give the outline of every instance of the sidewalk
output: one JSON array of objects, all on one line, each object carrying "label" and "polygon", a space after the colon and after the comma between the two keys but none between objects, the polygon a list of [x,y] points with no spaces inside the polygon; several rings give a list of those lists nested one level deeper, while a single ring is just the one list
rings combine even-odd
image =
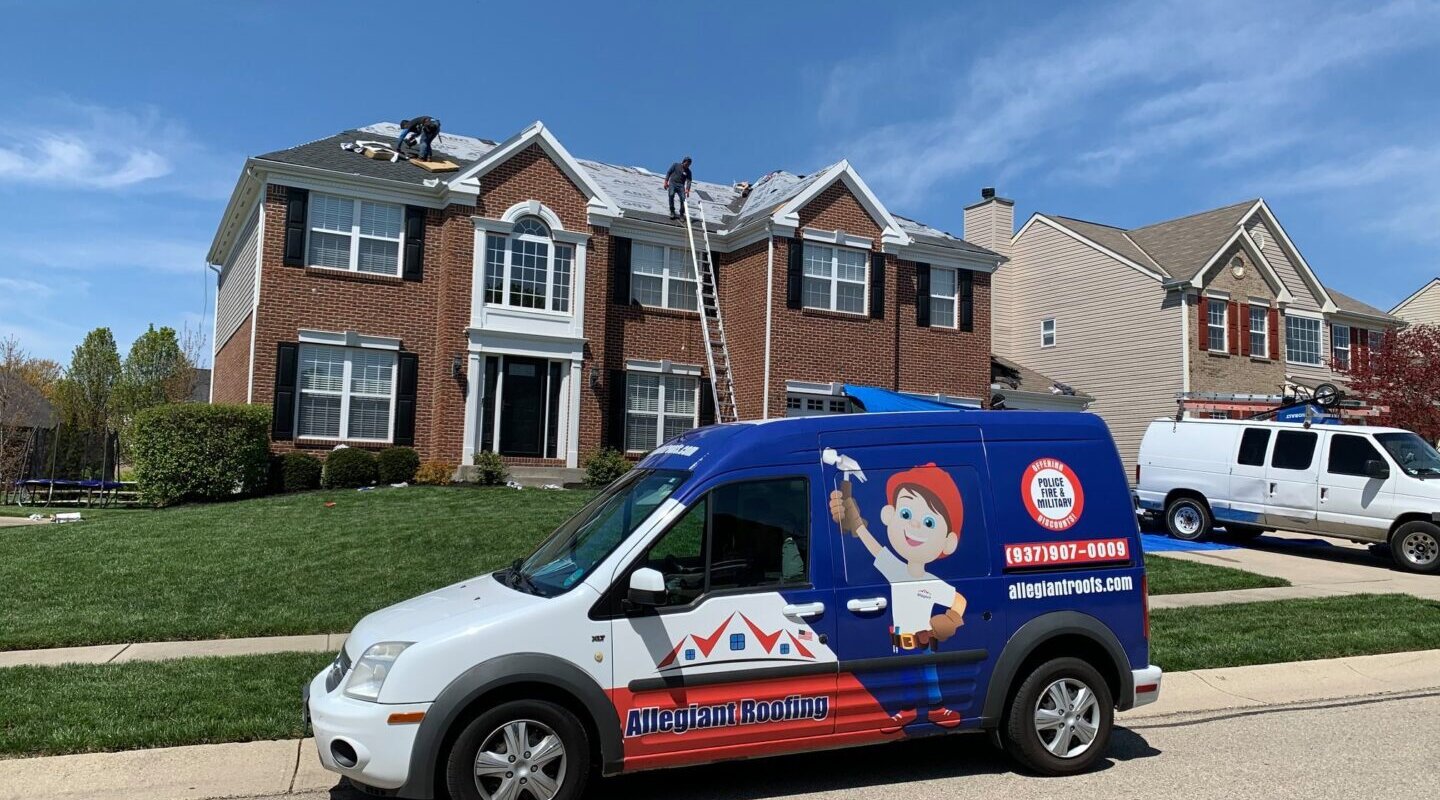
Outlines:
[{"label": "sidewalk", "polygon": [[347,637],[346,633],[186,641],[150,642],[0,652],[0,668],[19,666],[53,666],[65,664],[103,664],[213,656],[234,656],[289,652],[338,652]]},{"label": "sidewalk", "polygon": [[[320,768],[312,739],[185,747],[25,759],[0,760],[0,800],[77,800],[100,797],[136,800],[192,800],[323,791],[336,785],[338,777]],[[1119,725],[1181,714],[1257,708],[1353,697],[1413,692],[1440,688],[1440,650],[1245,667],[1203,670],[1165,675],[1160,702],[1119,715]]]}]

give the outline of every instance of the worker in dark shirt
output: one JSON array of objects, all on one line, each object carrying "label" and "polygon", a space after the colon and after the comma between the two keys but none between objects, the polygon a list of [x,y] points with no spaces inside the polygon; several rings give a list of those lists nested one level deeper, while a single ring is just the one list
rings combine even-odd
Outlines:
[{"label": "worker in dark shirt", "polygon": [[432,142],[438,135],[440,131],[440,123],[438,119],[427,116],[420,116],[413,119],[402,120],[400,125],[402,132],[395,146],[397,153],[403,154],[403,148],[407,142],[418,146],[420,160],[429,160],[432,155]]},{"label": "worker in dark shirt", "polygon": [[[672,164],[665,177],[664,187],[668,192],[670,219],[675,220],[679,219],[685,208],[686,200],[690,192],[692,180],[692,175],[690,167],[692,161],[691,157],[686,156],[679,162]],[[681,212],[676,212],[676,200],[678,196]]]}]

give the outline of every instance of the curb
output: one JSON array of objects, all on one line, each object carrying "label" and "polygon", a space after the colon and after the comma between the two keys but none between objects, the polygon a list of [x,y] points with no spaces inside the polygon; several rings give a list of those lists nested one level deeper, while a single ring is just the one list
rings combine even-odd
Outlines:
[{"label": "curb", "polygon": [[[120,800],[190,800],[325,791],[336,785],[339,777],[321,768],[311,739],[192,746],[136,751],[0,760],[0,800],[78,800],[103,796]],[[1313,661],[1211,669],[1165,675],[1159,702],[1118,715],[1120,725],[1175,715],[1276,706],[1440,688],[1440,649]]]},{"label": "curb", "polygon": [[30,650],[0,651],[0,668],[19,666],[53,666],[65,664],[99,664],[165,660],[196,657],[253,655],[286,652],[337,652],[346,640],[348,633],[308,635],[129,643]]}]

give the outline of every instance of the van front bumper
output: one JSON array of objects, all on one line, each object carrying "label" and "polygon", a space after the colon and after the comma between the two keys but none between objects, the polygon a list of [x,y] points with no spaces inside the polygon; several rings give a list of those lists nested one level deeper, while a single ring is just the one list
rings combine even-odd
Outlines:
[{"label": "van front bumper", "polygon": [[313,678],[305,693],[306,713],[313,729],[315,742],[321,764],[326,769],[371,787],[389,790],[397,789],[405,784],[409,773],[412,752],[419,724],[389,724],[391,714],[429,711],[430,703],[391,705],[358,700],[344,695],[343,682],[331,692],[326,692],[326,679],[330,672],[328,668]]},{"label": "van front bumper", "polygon": [[1161,667],[1150,665],[1145,668],[1132,671],[1133,698],[1130,708],[1134,708],[1152,703],[1158,700],[1163,676]]}]

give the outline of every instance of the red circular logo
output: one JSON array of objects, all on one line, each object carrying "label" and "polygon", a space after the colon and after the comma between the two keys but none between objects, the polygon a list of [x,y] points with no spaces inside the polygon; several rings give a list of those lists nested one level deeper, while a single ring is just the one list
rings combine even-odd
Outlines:
[{"label": "red circular logo", "polygon": [[1084,492],[1078,477],[1068,465],[1054,458],[1040,458],[1026,468],[1022,481],[1022,497],[1028,511],[1038,524],[1050,531],[1063,531],[1074,525],[1082,513],[1084,502]]}]

